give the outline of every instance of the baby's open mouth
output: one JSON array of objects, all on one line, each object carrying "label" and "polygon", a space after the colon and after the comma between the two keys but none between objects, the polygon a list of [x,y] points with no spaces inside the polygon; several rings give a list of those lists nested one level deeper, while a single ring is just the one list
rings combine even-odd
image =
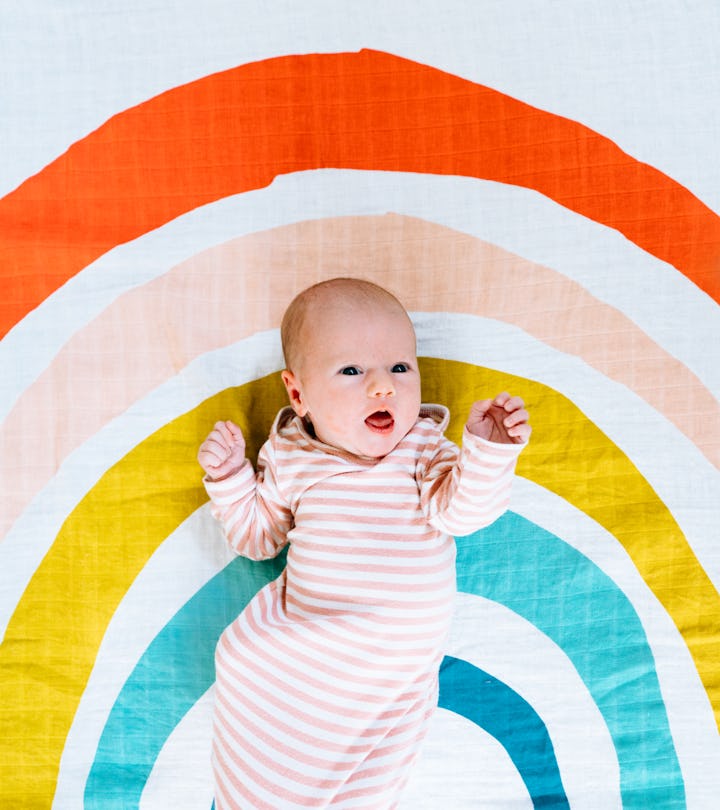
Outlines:
[{"label": "baby's open mouth", "polygon": [[394,425],[394,420],[391,414],[386,411],[376,411],[365,419],[365,423],[373,430],[381,432],[391,431]]}]

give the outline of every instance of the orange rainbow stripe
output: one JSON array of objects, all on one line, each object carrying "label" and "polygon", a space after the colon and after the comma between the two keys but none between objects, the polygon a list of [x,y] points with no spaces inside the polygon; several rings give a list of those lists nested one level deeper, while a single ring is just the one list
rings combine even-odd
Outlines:
[{"label": "orange rainbow stripe", "polygon": [[382,52],[363,50],[357,53],[317,54],[273,58],[231,69],[170,90],[113,118],[0,201],[1,269],[5,294],[0,304],[0,335],[7,331],[73,275],[117,244],[129,241],[196,207],[227,196],[266,186],[279,174],[330,167],[463,175],[532,188],[570,209],[617,230],[645,250],[674,266],[717,301],[720,290],[720,218],[686,189],[656,169],[633,159],[607,138],[571,120],[539,110],[499,92],[434,68]]}]

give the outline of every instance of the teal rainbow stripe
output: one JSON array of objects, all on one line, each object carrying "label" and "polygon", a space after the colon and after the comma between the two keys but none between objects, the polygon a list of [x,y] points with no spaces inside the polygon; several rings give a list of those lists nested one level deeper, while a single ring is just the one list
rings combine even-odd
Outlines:
[{"label": "teal rainbow stripe", "polygon": [[554,535],[514,513],[509,511],[488,529],[458,540],[458,590],[496,601],[521,616],[546,635],[567,655],[582,679],[608,727],[618,759],[623,810],[684,810],[686,805],[684,784],[655,668],[655,662],[639,617],[628,599],[617,585],[584,555]]},{"label": "teal rainbow stripe", "polygon": [[[608,725],[619,762],[623,808],[665,810],[685,808],[684,788],[651,653],[640,621],[626,596],[591,561],[557,537],[516,514],[509,513],[485,530],[458,540],[458,589],[493,600],[520,614],[548,636],[563,650],[576,668]],[[283,557],[259,564],[238,557],[200,589],[159,633],[134,668],[108,716],[85,787],[85,810],[117,810],[138,806],[142,792],[163,745],[182,718],[214,682],[214,649],[220,634],[259,588],[279,575],[285,562]],[[441,704],[483,727],[507,750],[536,807],[568,808],[549,732],[535,711],[514,690],[466,662],[446,657],[441,670]],[[631,661],[636,677],[629,682],[623,675]],[[514,717],[512,725],[497,721],[502,714]]]},{"label": "teal rainbow stripe", "polygon": [[217,574],[183,606],[153,640],[127,680],[110,713],[102,734],[85,788],[84,810],[124,810],[138,806],[144,787],[162,747],[171,733],[187,712],[214,682],[214,650],[221,633],[260,588],[277,577],[284,567],[285,558],[284,554],[273,560],[258,563],[239,556]]}]

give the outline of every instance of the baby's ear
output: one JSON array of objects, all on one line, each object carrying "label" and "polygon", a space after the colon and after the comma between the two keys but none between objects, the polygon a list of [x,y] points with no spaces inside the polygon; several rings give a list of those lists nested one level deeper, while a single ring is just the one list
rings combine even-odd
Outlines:
[{"label": "baby's ear", "polygon": [[290,404],[299,417],[304,417],[308,411],[303,399],[300,383],[295,374],[286,369],[282,373],[282,379],[288,394]]}]

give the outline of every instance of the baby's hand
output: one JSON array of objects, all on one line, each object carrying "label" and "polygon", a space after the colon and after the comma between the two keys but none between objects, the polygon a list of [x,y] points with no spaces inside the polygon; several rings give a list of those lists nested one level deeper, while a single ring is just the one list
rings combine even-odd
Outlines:
[{"label": "baby's hand", "polygon": [[529,416],[520,397],[512,397],[504,391],[492,400],[477,401],[472,405],[467,424],[470,433],[490,441],[500,443],[524,443],[528,441],[531,431],[528,421]]},{"label": "baby's hand", "polygon": [[231,421],[216,422],[213,429],[200,447],[198,453],[198,462],[212,480],[220,480],[233,474],[239,470],[245,460],[245,442],[241,429]]}]

